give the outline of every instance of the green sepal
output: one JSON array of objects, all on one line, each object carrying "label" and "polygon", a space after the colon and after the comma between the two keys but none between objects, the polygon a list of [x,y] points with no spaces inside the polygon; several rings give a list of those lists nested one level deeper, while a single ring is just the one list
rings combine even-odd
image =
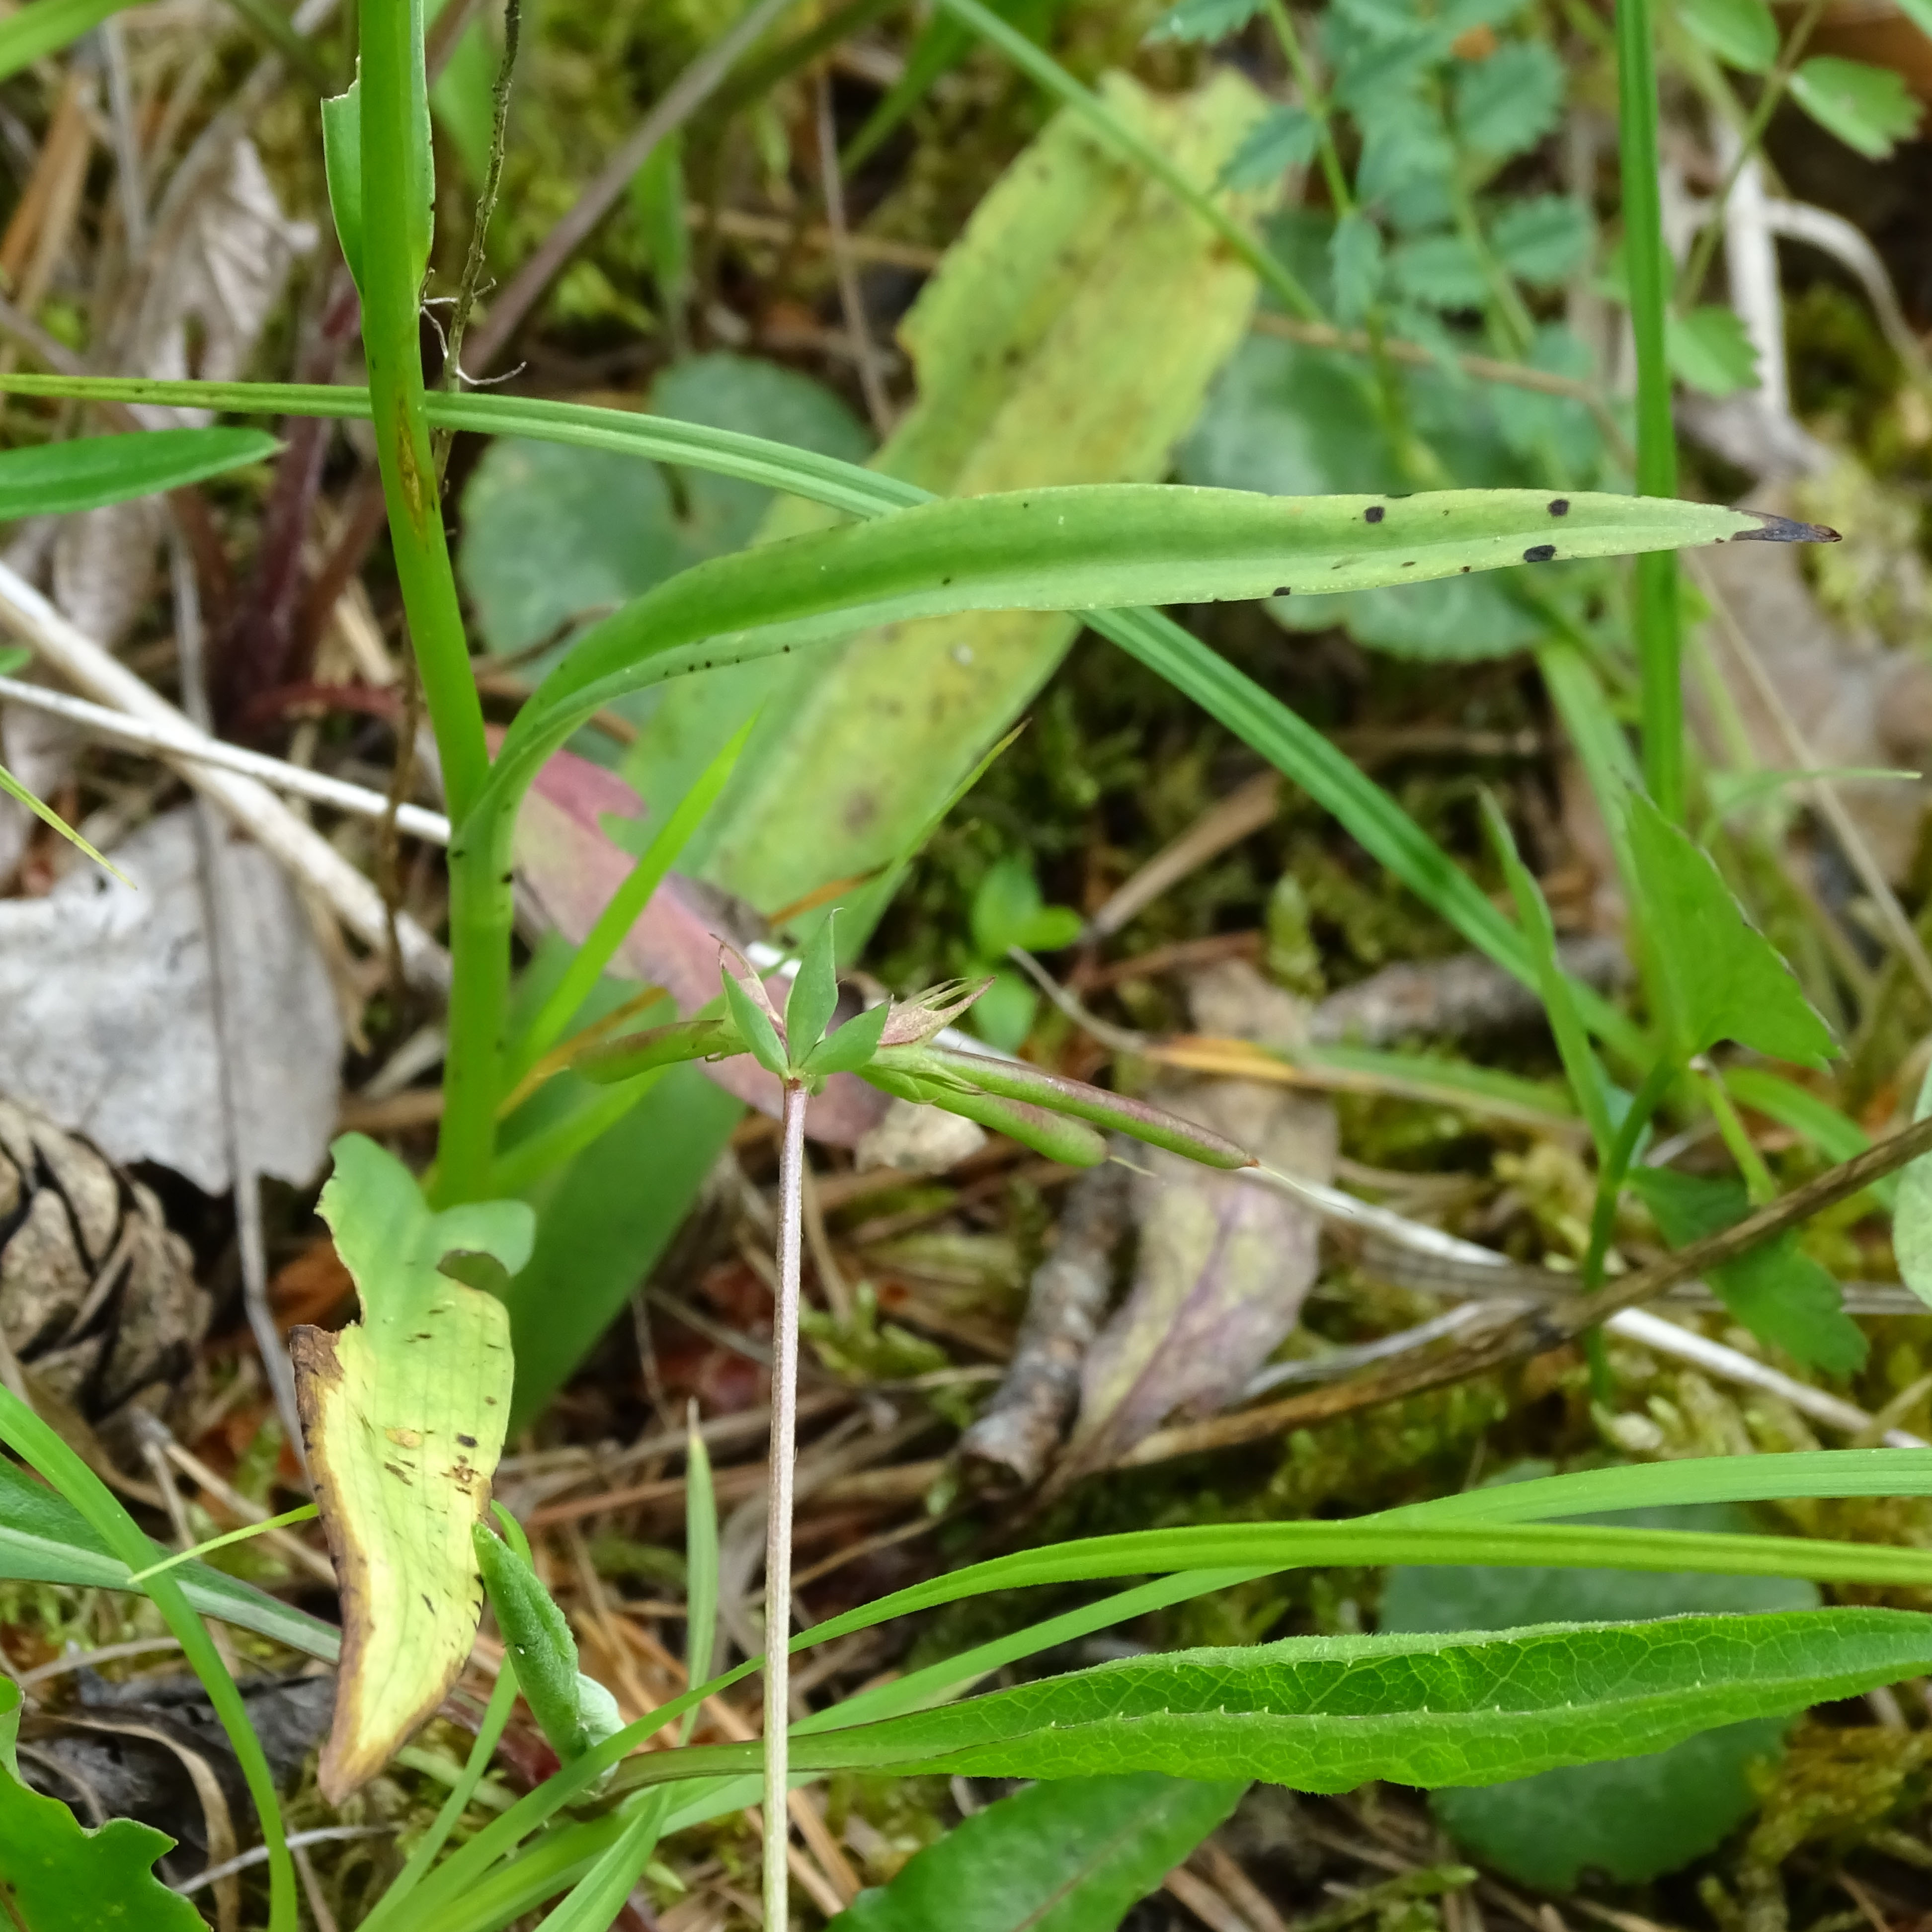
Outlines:
[{"label": "green sepal", "polygon": [[728,969],[722,974],[723,990],[730,1017],[745,1046],[761,1066],[782,1080],[790,1078],[790,1069],[788,1056],[770,1018],[736,976]]},{"label": "green sepal", "polygon": [[817,1043],[806,1059],[801,1070],[809,1078],[822,1078],[834,1073],[856,1072],[869,1063],[878,1051],[891,1011],[890,1004],[884,1002],[849,1021]]},{"label": "green sepal", "polygon": [[836,1009],[838,995],[834,930],[836,911],[827,916],[805,948],[785,1006],[785,1036],[794,1059],[801,1065],[819,1044]]}]

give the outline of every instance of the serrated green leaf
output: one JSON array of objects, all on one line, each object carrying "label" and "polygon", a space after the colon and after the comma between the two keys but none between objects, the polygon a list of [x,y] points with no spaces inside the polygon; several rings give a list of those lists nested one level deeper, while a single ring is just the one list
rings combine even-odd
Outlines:
[{"label": "serrated green leaf", "polygon": [[1642,887],[1642,911],[1682,1052],[1687,1058],[1727,1038],[1775,1058],[1822,1067],[1837,1051],[1828,1028],[1808,1002],[1795,976],[1769,941],[1750,926],[1712,860],[1641,793],[1628,794],[1624,814],[1634,862]]},{"label": "serrated green leaf", "polygon": [[[1497,1634],[1299,1638],[1245,1648],[1184,1652],[1112,1664],[880,1722],[793,1736],[794,1770],[868,1769],[1047,1779],[1153,1769],[1174,1776],[1258,1779],[1317,1793],[1345,1791],[1376,1778],[1426,1788],[1486,1785],[1556,1768],[1659,1750],[1716,1726],[1781,1715],[1918,1675],[1932,1666],[1932,1618],[1914,1612],[1838,1609],[1751,1616],[1686,1616],[1636,1624],[1556,1624]],[[749,1769],[761,1755],[757,1745],[645,1755],[627,1764],[620,1781],[642,1784]]]},{"label": "serrated green leaf", "polygon": [[1150,43],[1162,40],[1210,44],[1242,29],[1259,10],[1262,0],[1179,0],[1148,29],[1145,39]]},{"label": "serrated green leaf", "polygon": [[1564,82],[1564,68],[1552,47],[1540,39],[1507,41],[1485,59],[1460,64],[1454,84],[1454,110],[1457,132],[1467,147],[1493,160],[1504,160],[1532,148],[1554,128],[1561,113]]},{"label": "serrated green leaf", "polygon": [[835,937],[836,910],[824,919],[805,948],[788,994],[785,1010],[785,1038],[790,1055],[801,1064],[820,1041],[836,1006],[838,995]]},{"label": "serrated green leaf", "polygon": [[1888,158],[1897,143],[1914,136],[1922,119],[1923,107],[1912,94],[1901,76],[1891,69],[1836,56],[1818,56],[1804,61],[1791,76],[1790,95],[1816,122],[1847,145],[1874,160]]},{"label": "serrated green leaf", "polygon": [[20,1782],[14,1750],[22,1694],[12,1682],[0,1677],[0,1922],[16,1932],[204,1932],[204,1922],[192,1904],[163,1885],[152,1871],[155,1859],[175,1847],[176,1840],[151,1826],[128,1819],[112,1820],[94,1830],[83,1829],[65,1804],[32,1791]]},{"label": "serrated green leaf", "polygon": [[1246,1782],[1182,1780],[1142,1774],[1041,1783],[987,1806],[910,1861],[886,1888],[868,1892],[830,1923],[830,1932],[1112,1932],[1135,1903],[1150,1892],[1234,1810]]},{"label": "serrated green leaf", "polygon": [[891,1011],[888,1004],[884,1003],[853,1018],[819,1042],[806,1059],[802,1071],[816,1079],[839,1072],[856,1072],[870,1062],[878,1050]]},{"label": "serrated green leaf", "polygon": [[1382,232],[1372,219],[1358,212],[1352,212],[1337,223],[1328,247],[1329,261],[1336,314],[1345,324],[1360,321],[1373,304],[1379,292],[1384,272],[1384,253]]},{"label": "serrated green leaf", "polygon": [[1390,277],[1398,290],[1412,301],[1438,308],[1457,309],[1477,307],[1484,301],[1488,286],[1480,261],[1468,242],[1458,234],[1445,232],[1407,238],[1397,242],[1389,253]]},{"label": "serrated green leaf", "polygon": [[1678,18],[1688,32],[1722,61],[1740,70],[1756,74],[1767,73],[1776,62],[1780,38],[1775,20],[1765,0],[1678,0]]},{"label": "serrated green leaf", "polygon": [[[1754,1807],[1750,1765],[1778,1750],[1782,1721],[1772,1718],[1716,1728],[1658,1754],[1559,1769],[1486,1788],[1438,1792],[1430,1802],[1438,1817],[1465,1847],[1516,1879],[1550,1889],[1568,1890],[1586,1868],[1637,1882],[1677,1868],[1718,1843]],[[1380,1604],[1383,1630],[1449,1631],[1588,1617],[1658,1617],[1692,1612],[1795,1611],[1816,1607],[1816,1586],[1784,1580],[1575,1570],[1522,1570],[1399,1568],[1390,1572]],[[1754,1523],[1744,1510],[1724,1506],[1646,1512],[1640,1520],[1658,1528],[1750,1531]],[[1484,1490],[1514,1487],[1513,1474]]]},{"label": "serrated green leaf", "polygon": [[1582,268],[1589,256],[1593,229],[1587,208],[1575,196],[1551,194],[1513,200],[1500,209],[1490,229],[1490,239],[1504,266],[1517,279],[1539,286],[1560,284]]},{"label": "serrated green leaf", "polygon": [[474,1202],[433,1214],[410,1171],[369,1138],[350,1133],[333,1144],[334,1169],[317,1205],[361,1297],[362,1320],[335,1334],[300,1327],[290,1336],[303,1427],[319,1508],[338,1572],[344,1630],[334,1725],[320,1762],[320,1786],[336,1803],[380,1770],[403,1741],[436,1708],[468,1658],[483,1600],[471,1531],[486,1506],[508,1420],[513,1378],[506,1312],[500,1300],[462,1282],[482,1265],[499,1280],[518,1272],[530,1256],[536,1217],[522,1202]]},{"label": "serrated green leaf", "polygon": [[1275,107],[1250,130],[1222,170],[1219,184],[1240,190],[1268,186],[1291,168],[1305,166],[1312,159],[1319,146],[1320,124],[1304,108],[1292,105]]},{"label": "serrated green leaf", "polygon": [[[1787,1232],[1707,1273],[1707,1280],[1732,1313],[1762,1341],[1784,1348],[1805,1364],[1838,1374],[1850,1374],[1864,1365],[1869,1346],[1863,1332],[1844,1310],[1840,1287],[1822,1265],[1798,1249],[1796,1232]],[[1735,1225],[1750,1211],[1750,1204],[1741,1181],[1684,1174],[1664,1168],[1638,1168],[1630,1174],[1629,1183],[1648,1207],[1673,1248]]]},{"label": "serrated green leaf", "polygon": [[280,446],[274,436],[258,430],[214,427],[144,431],[76,438],[0,452],[0,521],[36,515],[82,512],[179,488],[272,457]]},{"label": "serrated green leaf", "polygon": [[1721,304],[1705,304],[1684,314],[1673,313],[1666,317],[1666,350],[1672,371],[1685,385],[1716,398],[1757,386],[1756,352],[1735,311]]}]

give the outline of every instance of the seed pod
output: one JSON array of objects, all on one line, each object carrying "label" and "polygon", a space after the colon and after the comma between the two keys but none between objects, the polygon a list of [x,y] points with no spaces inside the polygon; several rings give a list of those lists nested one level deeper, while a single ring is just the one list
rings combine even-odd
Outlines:
[{"label": "seed pod", "polygon": [[976,1090],[1116,1131],[1216,1168],[1232,1170],[1256,1165],[1252,1154],[1220,1135],[1156,1107],[1022,1063],[928,1046],[884,1050],[879,1063],[917,1077],[968,1084]]}]

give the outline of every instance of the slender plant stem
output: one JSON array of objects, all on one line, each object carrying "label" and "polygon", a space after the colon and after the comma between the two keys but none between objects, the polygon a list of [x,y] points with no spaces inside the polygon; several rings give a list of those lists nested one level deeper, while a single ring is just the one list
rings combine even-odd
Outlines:
[{"label": "slender plant stem", "polygon": [[1352,212],[1355,202],[1333,136],[1330,106],[1325,92],[1320,86],[1284,0],[1263,0],[1264,7],[1302,97],[1302,106],[1317,124],[1318,152],[1332,204],[1338,218]]},{"label": "slender plant stem", "polygon": [[1750,1202],[1754,1208],[1766,1206],[1777,1198],[1777,1184],[1762,1156],[1752,1141],[1720,1075],[1714,1071],[1699,1076],[1699,1084],[1712,1109],[1721,1137],[1744,1178]]},{"label": "slender plant stem", "polygon": [[1746,164],[1758,152],[1768,123],[1781,100],[1829,0],[1808,0],[1742,130],[1738,148],[1712,202],[1706,218],[1678,281],[1676,293],[1679,302],[1692,302],[1702,286],[1723,235],[1727,203]]},{"label": "slender plant stem", "polygon": [[802,1082],[788,1081],[784,1089],[780,1177],[780,1216],[776,1256],[778,1282],[774,1330],[766,1563],[766,1658],[764,1671],[764,1910],[766,1932],[786,1932],[788,1920],[788,1749],[791,1550],[794,1501],[805,1121],[808,1096]]},{"label": "slender plant stem", "polygon": [[[1669,262],[1663,234],[1659,176],[1657,90],[1650,0],[1616,0],[1621,160],[1627,272],[1637,364],[1637,490],[1641,495],[1674,496],[1676,467],[1666,322]],[[1645,779],[1653,801],[1668,819],[1681,824],[1684,817],[1683,728],[1676,565],[1674,554],[1654,551],[1638,557],[1635,567],[1636,628],[1642,674],[1642,736]]]},{"label": "slender plant stem", "polygon": [[511,908],[507,886],[476,878],[478,844],[460,827],[489,777],[489,754],[445,534],[424,400],[418,333],[421,288],[420,226],[426,212],[410,206],[422,172],[412,160],[423,136],[424,103],[420,8],[394,0],[361,0],[362,149],[364,187],[363,332],[374,424],[393,550],[416,657],[440,758],[454,836],[450,853],[452,967],[446,1095],[438,1160],[439,1191],[444,1198],[472,1198],[484,1188],[494,1144],[495,1105],[508,989]]}]

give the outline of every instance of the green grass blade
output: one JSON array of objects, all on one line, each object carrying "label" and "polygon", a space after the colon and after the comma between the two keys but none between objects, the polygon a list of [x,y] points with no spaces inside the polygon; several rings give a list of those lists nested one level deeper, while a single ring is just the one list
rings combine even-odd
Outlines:
[{"label": "green grass blade", "polygon": [[135,890],[132,882],[78,832],[4,768],[0,766],[0,791],[7,794],[129,889]]},{"label": "green grass blade", "polygon": [[[1650,0],[1615,0],[1620,150],[1625,261],[1637,364],[1637,489],[1644,494],[1670,497],[1676,491],[1676,460],[1666,338],[1671,262],[1663,233],[1653,20]],[[1685,810],[1680,627],[1675,560],[1661,555],[1638,561],[1635,580],[1636,627],[1641,667],[1643,769],[1652,799],[1668,819],[1682,824]]]},{"label": "green grass blade", "polygon": [[[233,1750],[259,1816],[268,1853],[271,1890],[269,1932],[296,1932],[295,1870],[287,1846],[274,1780],[237,1685],[177,1578],[170,1572],[151,1574],[141,1587],[160,1613],[206,1690]],[[73,1449],[10,1391],[0,1387],[0,1440],[44,1476],[85,1520],[106,1547],[132,1571],[149,1568],[152,1546],[119,1502]]]},{"label": "green grass blade", "polygon": [[642,913],[728,782],[756,720],[750,718],[722,749],[655,836],[644,854],[605,907],[509,1058],[514,1074],[521,1074],[561,1036]]},{"label": "green grass blade", "polygon": [[0,24],[0,80],[4,80],[82,37],[134,0],[34,0]]},{"label": "green grass blade", "polygon": [[[686,1478],[687,1673],[689,1684],[702,1684],[712,1675],[720,1599],[720,1535],[712,1468],[707,1448],[697,1426],[694,1406],[688,1432]],[[687,1740],[697,1714],[688,1714],[681,1735]]]}]

